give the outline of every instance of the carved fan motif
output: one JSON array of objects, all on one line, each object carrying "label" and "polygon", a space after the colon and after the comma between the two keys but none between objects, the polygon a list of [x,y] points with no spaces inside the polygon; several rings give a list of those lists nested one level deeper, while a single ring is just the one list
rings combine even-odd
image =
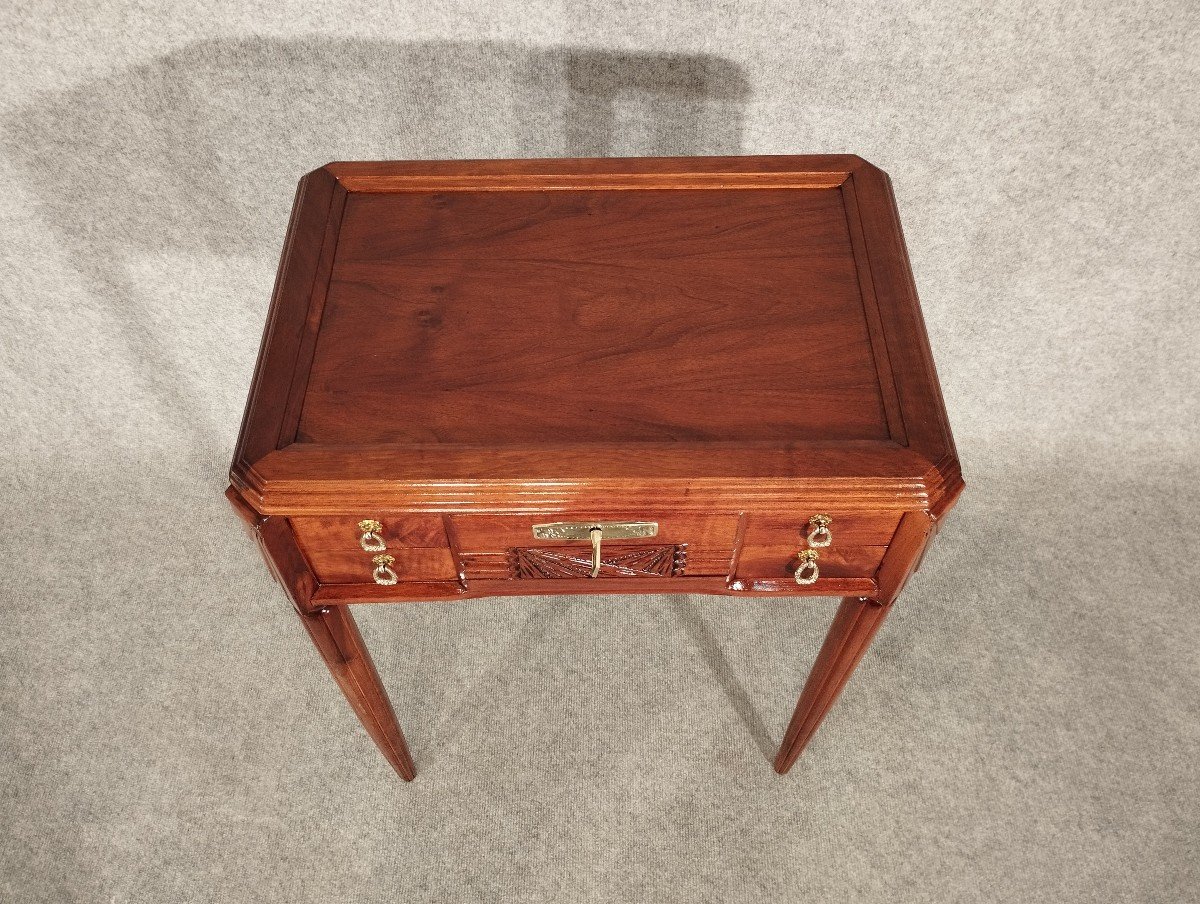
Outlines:
[{"label": "carved fan motif", "polygon": [[[686,544],[658,546],[606,546],[602,554],[599,577],[660,576],[677,576],[682,574],[686,566]],[[511,548],[508,555],[511,577],[518,579],[533,579],[591,577],[591,551],[569,548]]]}]

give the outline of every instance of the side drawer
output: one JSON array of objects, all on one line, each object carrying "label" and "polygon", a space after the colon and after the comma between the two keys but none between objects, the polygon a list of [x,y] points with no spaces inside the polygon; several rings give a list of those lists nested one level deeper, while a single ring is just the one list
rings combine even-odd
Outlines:
[{"label": "side drawer", "polygon": [[[765,515],[748,515],[744,539],[734,578],[744,582],[785,580],[794,578],[798,562],[798,554],[805,549],[815,553],[819,577],[816,587],[824,580],[834,578],[873,578],[900,521],[901,513],[840,512],[832,510],[817,512],[801,512],[793,516]],[[807,539],[810,529],[809,519],[818,514],[830,516],[828,546],[810,546]]]},{"label": "side drawer", "polygon": [[382,526],[380,533],[389,550],[396,546],[432,548],[437,547],[448,548],[442,517],[436,514],[408,513],[394,515],[366,512],[329,517],[290,519],[291,526],[302,548],[337,550],[363,552],[360,542],[363,532],[358,525],[361,521],[371,519],[379,522]]},{"label": "side drawer", "polygon": [[[788,546],[766,547],[759,546],[744,549],[737,570],[738,578],[757,580],[780,580],[794,578],[798,549],[794,544]],[[818,566],[820,578],[852,578],[873,577],[883,557],[886,547],[851,547],[843,549],[830,548],[819,550]]]},{"label": "side drawer", "polygon": [[901,512],[864,512],[842,513],[834,509],[808,512],[798,512],[793,516],[748,514],[743,545],[747,547],[760,546],[789,545],[798,548],[803,546],[809,530],[809,518],[819,514],[829,515],[832,519],[829,529],[832,536],[831,549],[843,547],[884,546],[889,544],[899,524]]},{"label": "side drawer", "polygon": [[[383,554],[393,558],[389,566],[401,582],[457,581],[457,568],[449,547],[441,516],[422,514],[387,515],[366,513],[322,518],[294,518],[289,521],[300,548],[318,580],[323,583],[373,584],[374,556]],[[383,543],[385,550],[365,550],[362,545],[363,532],[358,522],[368,519],[378,521],[381,526],[372,544]]]}]

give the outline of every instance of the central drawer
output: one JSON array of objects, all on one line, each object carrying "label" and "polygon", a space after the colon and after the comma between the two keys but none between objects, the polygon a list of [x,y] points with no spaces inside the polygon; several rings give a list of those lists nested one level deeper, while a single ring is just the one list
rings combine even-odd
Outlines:
[{"label": "central drawer", "polygon": [[550,515],[457,515],[448,517],[452,543],[467,579],[527,579],[589,577],[592,547],[586,539],[537,539],[533,533],[534,526],[559,521],[579,524],[627,522],[655,522],[659,527],[653,537],[601,539],[600,578],[643,577],[728,576],[736,547],[739,519],[737,514],[670,514],[655,516],[644,513],[608,514],[569,512]]}]

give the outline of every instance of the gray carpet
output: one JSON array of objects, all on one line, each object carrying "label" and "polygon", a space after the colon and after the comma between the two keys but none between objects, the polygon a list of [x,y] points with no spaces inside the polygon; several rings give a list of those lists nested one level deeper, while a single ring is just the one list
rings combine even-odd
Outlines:
[{"label": "gray carpet", "polygon": [[[513,3],[468,13],[428,3],[5,4],[0,11],[5,77],[0,82],[0,249],[4,652],[0,659],[0,899],[17,902],[633,901],[1174,902],[1197,901],[1200,824],[1200,569],[1198,111],[1200,16],[1194,3],[784,3]],[[333,158],[858,152],[892,173],[969,489],[812,748],[786,779],[768,766],[834,603],[665,597],[487,601],[369,609],[360,618],[415,752],[419,780],[403,785],[368,742],[221,496],[297,176]]]}]

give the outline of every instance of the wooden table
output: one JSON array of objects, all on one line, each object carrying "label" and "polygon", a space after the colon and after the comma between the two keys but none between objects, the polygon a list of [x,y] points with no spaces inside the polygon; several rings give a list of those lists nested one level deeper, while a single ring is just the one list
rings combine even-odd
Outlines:
[{"label": "wooden table", "polygon": [[566,593],[665,593],[844,597],[784,736],[774,768],[787,772],[840,692],[963,485],[887,175],[857,156],[333,163],[301,179],[227,492],[363,725],[403,779],[414,778],[413,759],[347,604]]}]

